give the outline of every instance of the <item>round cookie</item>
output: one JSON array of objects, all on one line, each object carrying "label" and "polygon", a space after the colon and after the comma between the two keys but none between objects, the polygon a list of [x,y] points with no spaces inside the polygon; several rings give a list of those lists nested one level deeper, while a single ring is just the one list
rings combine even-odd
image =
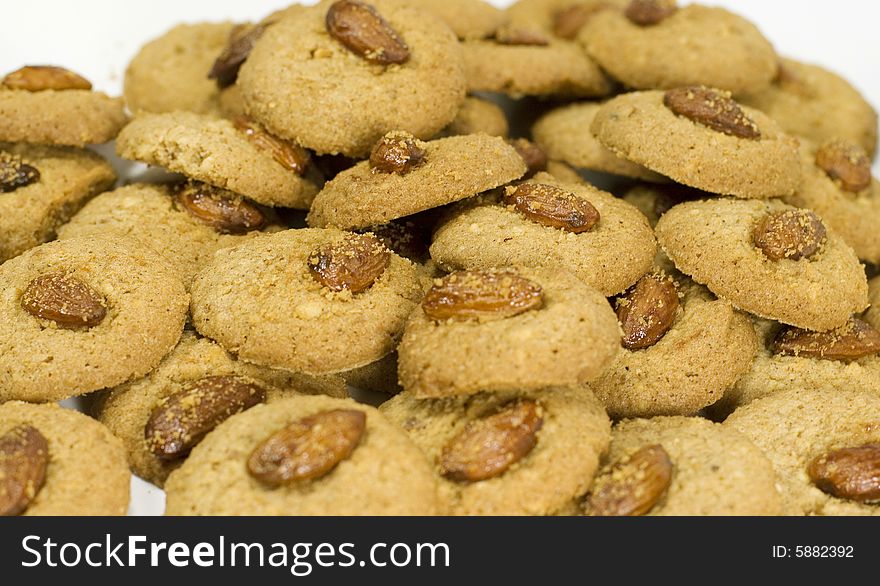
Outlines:
[{"label": "round cookie", "polygon": [[674,113],[664,102],[664,91],[626,93],[609,101],[595,114],[591,130],[601,144],[626,159],[689,186],[709,192],[746,198],[765,198],[792,195],[801,182],[801,170],[796,140],[782,133],[777,124],[760,112],[742,107],[746,120],[751,120],[760,134],[760,138],[746,138],[728,134]]},{"label": "round cookie", "polygon": [[[170,472],[179,466],[187,455],[167,459],[156,457],[145,439],[145,428],[152,415],[165,399],[208,377],[235,377],[260,387],[265,395],[263,402],[271,403],[277,400],[300,394],[324,394],[343,398],[348,396],[344,381],[338,376],[313,377],[260,367],[237,361],[217,344],[190,331],[186,331],[175,349],[165,357],[158,367],[144,378],[101,393],[91,409],[93,415],[117,437],[123,441],[132,471],[138,476],[161,487]],[[227,412],[231,416],[237,411]]]},{"label": "round cookie", "polygon": [[623,12],[608,10],[595,14],[581,30],[579,38],[590,56],[607,72],[626,86],[636,89],[667,89],[680,86],[703,85],[715,87],[738,94],[760,90],[769,85],[776,72],[777,58],[773,47],[754,25],[741,17],[721,8],[689,4],[654,25],[638,25]]},{"label": "round cookie", "polygon": [[[671,465],[671,478],[665,491],[659,496],[646,514],[654,516],[772,516],[782,514],[782,501],[776,486],[777,480],[771,463],[751,441],[733,429],[695,417],[656,417],[649,419],[633,419],[621,421],[613,427],[610,446],[602,468],[594,481],[594,491],[603,484],[618,463],[626,463],[640,451],[653,446],[660,446],[665,452]],[[603,509],[591,509],[594,514],[599,514]]]},{"label": "round cookie", "polygon": [[506,8],[507,27],[512,30],[521,30],[548,36],[570,40],[576,39],[580,30],[598,12],[609,9],[622,10],[627,4],[629,0],[517,0]]},{"label": "round cookie", "polygon": [[565,267],[588,285],[597,289],[607,296],[618,294],[633,284],[651,268],[656,249],[653,233],[646,219],[631,205],[589,185],[562,182],[547,174],[539,174],[526,183],[549,185],[563,190],[590,202],[599,212],[599,221],[590,231],[575,233],[541,224],[526,217],[511,206],[501,205],[494,194],[468,201],[453,209],[436,229],[430,251],[433,259],[447,269],[474,269],[513,265],[540,267]]},{"label": "round cookie", "polygon": [[408,48],[408,60],[387,65],[372,62],[354,53],[328,34],[325,20],[332,3],[327,0],[311,8],[285,17],[266,31],[241,69],[238,80],[248,113],[279,137],[290,139],[321,154],[343,154],[349,156],[363,156],[384,133],[396,129],[405,130],[422,139],[433,136],[453,120],[465,96],[466,87],[461,55],[455,35],[437,18],[425,12],[389,0],[379,0],[369,3],[393,29]]},{"label": "round cookie", "polygon": [[[608,445],[610,428],[608,417],[590,392],[582,388],[550,387],[531,393],[482,394],[464,398],[435,400],[420,400],[408,393],[402,393],[383,404],[380,409],[389,419],[403,428],[426,455],[439,480],[441,498],[452,515],[543,515],[555,513],[573,499],[587,491],[599,463],[599,458]],[[499,474],[478,480],[454,479],[444,475],[444,449],[471,426],[524,402],[535,405],[542,423],[534,436],[534,446]]]},{"label": "round cookie", "polygon": [[80,413],[53,405],[37,405],[14,401],[0,404],[0,438],[23,425],[32,427],[43,436],[48,446],[48,460],[45,472],[45,480],[21,515],[28,516],[118,516],[125,515],[129,504],[130,476],[121,442],[99,423]]},{"label": "round cookie", "polygon": [[782,498],[784,514],[795,515],[851,516],[880,514],[880,506],[832,496],[815,487],[808,474],[808,467],[813,460],[833,450],[880,443],[880,398],[876,394],[854,389],[801,389],[796,387],[783,390],[770,396],[757,400],[735,411],[723,425],[739,431],[750,439],[771,461],[775,469]]},{"label": "round cookie", "polygon": [[506,44],[492,40],[463,41],[461,45],[468,91],[502,92],[513,97],[534,96],[599,97],[608,95],[614,87],[602,70],[573,42],[553,39],[544,44]]},{"label": "round cookie", "polygon": [[[528,391],[550,386],[574,385],[595,379],[613,359],[618,347],[620,332],[614,313],[601,293],[586,286],[569,273],[559,270],[516,268],[486,272],[497,277],[497,285],[486,289],[502,299],[517,299],[517,284],[507,285],[512,278],[521,277],[540,287],[541,301],[522,313],[510,315],[500,310],[471,318],[461,315],[449,317],[438,315],[435,308],[449,302],[441,297],[461,287],[460,299],[468,299],[467,292],[484,273],[456,273],[436,283],[409,318],[399,348],[399,380],[404,389],[419,399],[474,394],[479,392]],[[480,299],[491,298],[487,291]]]},{"label": "round cookie", "polygon": [[[677,309],[663,337],[646,348],[622,347],[614,362],[589,386],[613,418],[636,417],[650,417],[658,415],[691,415],[716,402],[741,375],[748,371],[758,350],[758,342],[750,318],[736,310],[729,302],[716,299],[708,290],[678,273],[670,276],[680,297]],[[631,297],[625,297],[617,303],[635,303]]]},{"label": "round cookie", "polygon": [[[178,342],[186,318],[188,297],[182,284],[156,252],[134,241],[112,236],[96,236],[48,243],[32,249],[0,266],[0,401],[16,399],[35,402],[54,401],[117,385],[148,373]],[[94,315],[94,303],[102,309],[97,313],[103,317],[97,325],[66,328],[47,318],[41,319],[24,308],[25,304],[56,312],[64,314],[67,308],[83,307],[83,298],[91,300],[88,316]],[[63,275],[65,280],[46,283],[42,279]]]},{"label": "round cookie", "polygon": [[406,318],[421,298],[423,291],[420,271],[409,261],[389,252],[387,267],[366,290],[352,294],[351,288],[334,291],[316,280],[308,267],[319,249],[352,242],[352,234],[330,229],[300,229],[259,236],[235,247],[220,250],[196,278],[192,286],[192,321],[200,333],[215,340],[242,360],[266,366],[313,374],[326,374],[350,370],[377,360],[392,351],[403,330]]},{"label": "round cookie", "polygon": [[[279,515],[292,516],[315,515],[434,515],[442,512],[437,493],[437,483],[425,457],[400,429],[374,408],[350,400],[315,396],[303,396],[274,402],[271,406],[259,405],[229,419],[219,426],[195,448],[184,464],[170,475],[165,486],[167,498],[166,515]],[[275,487],[270,486],[250,474],[247,463],[253,451],[272,434],[292,423],[332,410],[354,410],[362,412],[365,417],[363,433],[350,454],[322,476]]]},{"label": "round cookie", "polygon": [[[94,195],[112,187],[116,179],[116,175],[109,163],[98,155],[88,151],[59,147],[49,147],[21,144],[0,144],[0,263],[53,238],[57,229],[65,222]],[[34,169],[38,175],[28,171],[28,167]],[[22,173],[28,178],[21,182]]]},{"label": "round cookie", "polygon": [[841,77],[821,67],[783,58],[779,63],[777,74],[772,85],[760,91],[741,96],[740,100],[744,104],[764,112],[775,120],[785,132],[804,137],[816,143],[821,143],[834,138],[843,137],[858,143],[873,157],[876,152],[878,116],[876,111],[854,87]]},{"label": "round cookie", "polygon": [[440,19],[462,40],[479,39],[491,37],[495,32],[505,21],[505,13],[491,4],[482,0],[407,0],[407,4],[431,14]]},{"label": "round cookie", "polygon": [[560,160],[576,167],[654,182],[667,182],[666,178],[619,156],[604,147],[593,135],[590,129],[594,119],[602,104],[593,102],[581,102],[568,105],[552,110],[540,118],[532,128],[533,138],[551,158]]},{"label": "round cookie", "polygon": [[[444,138],[426,142],[416,141],[416,147],[424,151],[423,162],[404,174],[381,171],[373,167],[371,161],[363,161],[343,172],[327,183],[315,199],[308,217],[308,224],[313,227],[332,226],[345,229],[365,228],[470,197],[521,177],[526,171],[526,165],[516,150],[501,138],[479,134]],[[393,142],[399,137],[407,141],[406,134],[388,133],[382,142]]]},{"label": "round cookie", "polygon": [[853,313],[859,313],[867,307],[867,285],[864,271],[853,251],[830,228],[815,255],[795,260],[784,258],[774,262],[755,244],[753,234],[760,223],[772,214],[794,209],[777,201],[719,199],[683,203],[666,212],[657,224],[655,231],[659,243],[678,269],[737,307],[750,313],[806,329],[820,331],[830,330],[844,324]]},{"label": "round cookie", "polygon": [[215,115],[220,113],[220,91],[215,81],[208,78],[208,73],[217,57],[225,47],[234,26],[231,22],[177,25],[159,37],[145,44],[130,62],[125,72],[124,85],[124,96],[128,107],[133,113],[146,112],[162,113],[176,110]]},{"label": "round cookie", "polygon": [[506,138],[509,132],[509,127],[506,115],[502,108],[490,100],[474,96],[468,96],[463,103],[454,120],[445,128],[441,131],[440,136],[453,136],[473,134],[484,134]]},{"label": "round cookie", "polygon": [[[318,189],[316,176],[312,173],[304,177],[278,161],[273,155],[273,150],[262,148],[250,139],[246,133],[237,129],[231,121],[185,112],[163,114],[145,114],[136,118],[121,131],[116,142],[116,150],[120,156],[158,166],[245,196],[265,205],[308,209]],[[296,150],[296,145],[285,145]]]}]

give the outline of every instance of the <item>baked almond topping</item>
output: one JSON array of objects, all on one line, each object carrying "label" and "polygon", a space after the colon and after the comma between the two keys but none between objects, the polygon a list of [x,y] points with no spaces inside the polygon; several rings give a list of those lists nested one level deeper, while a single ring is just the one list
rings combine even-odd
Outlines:
[{"label": "baked almond topping", "polygon": [[74,274],[63,272],[54,272],[38,276],[29,283],[21,297],[21,307],[35,317],[51,321],[64,329],[89,328],[99,325],[105,318],[107,313],[106,299]]},{"label": "baked almond topping", "polygon": [[640,516],[648,514],[666,494],[671,482],[673,470],[673,464],[666,450],[660,445],[652,445],[643,448],[616,463],[608,470],[597,477],[591,492],[584,503],[585,514],[592,516]]},{"label": "baked almond topping", "polygon": [[384,65],[405,63],[411,55],[407,45],[397,32],[379,13],[374,6],[355,0],[339,0],[331,5],[326,15],[326,28],[329,34],[352,52],[368,61]]},{"label": "baked almond topping", "polygon": [[36,168],[23,162],[19,156],[10,153],[6,151],[0,151],[0,192],[5,193],[12,192],[22,187],[38,182],[40,179],[40,173]]},{"label": "baked almond topping", "polygon": [[825,226],[815,213],[808,210],[797,209],[772,213],[765,216],[758,222],[753,232],[753,241],[756,247],[762,251],[766,257],[773,261],[787,260],[799,260],[803,258],[812,258],[820,249],[826,238],[827,232]]},{"label": "baked almond topping", "polygon": [[851,361],[877,354],[880,350],[880,332],[870,324],[858,318],[852,318],[848,323],[837,329],[825,332],[815,332],[793,327],[787,327],[780,331],[772,345],[773,352],[780,355],[844,361]]},{"label": "baked almond topping", "polygon": [[177,187],[176,194],[176,202],[192,216],[222,234],[242,234],[252,231],[262,229],[268,222],[267,216],[257,205],[242,197],[230,197],[231,193],[206,184],[195,182],[187,182]]},{"label": "baked almond topping", "polygon": [[425,144],[408,132],[400,131],[391,131],[381,138],[372,149],[369,161],[370,166],[374,172],[392,173],[403,175],[408,173],[425,162],[426,156]]},{"label": "baked almond topping", "polygon": [[517,186],[509,186],[505,188],[504,203],[512,206],[524,216],[530,220],[543,225],[575,233],[587,232],[597,225],[600,219],[599,211],[587,200],[553,185],[524,183]]},{"label": "baked almond topping", "polygon": [[233,122],[234,127],[246,136],[248,140],[258,148],[270,154],[274,160],[287,169],[301,175],[305,173],[310,162],[310,156],[307,150],[296,144],[279,138],[269,133],[258,124],[247,118],[239,116]]},{"label": "baked almond topping", "polygon": [[371,287],[376,280],[383,274],[390,262],[391,253],[374,234],[353,234],[336,243],[322,247],[308,257],[308,267],[311,274],[316,281],[333,291],[349,290],[353,293],[359,293]]},{"label": "baked almond topping", "polygon": [[658,24],[676,12],[678,9],[676,0],[632,0],[626,8],[624,14],[632,23],[642,26],[649,26]]},{"label": "baked almond topping", "polygon": [[872,184],[871,161],[863,147],[846,139],[837,139],[826,142],[818,149],[815,160],[817,166],[821,169],[844,190],[853,193],[865,190]]},{"label": "baked almond topping", "polygon": [[20,424],[0,436],[0,516],[11,516],[18,515],[25,511],[40,491],[45,481],[49,460],[49,448],[47,439],[33,426],[26,424]]},{"label": "baked almond topping", "polygon": [[753,140],[761,139],[761,133],[756,124],[747,116],[738,103],[732,99],[730,93],[699,86],[691,86],[668,90],[664,95],[664,105],[669,108],[672,112],[718,132],[735,137]]},{"label": "baked almond topping", "polygon": [[487,321],[512,317],[531,310],[540,308],[543,304],[543,294],[541,286],[534,282],[519,276],[513,271],[502,270],[498,271],[458,271],[436,281],[422,301],[422,307],[426,316],[437,321],[453,320],[457,321],[472,320]]},{"label": "baked almond topping", "polygon": [[654,273],[642,277],[635,286],[617,299],[616,312],[623,332],[622,345],[629,350],[643,349],[654,345],[666,334],[674,322],[679,305],[678,293],[674,281],[665,275]]},{"label": "baked almond topping", "polygon": [[832,496],[861,503],[880,503],[880,444],[868,444],[857,447],[850,447],[833,450],[819,456],[810,462],[807,471],[811,480],[817,488]]},{"label": "baked almond topping", "polygon": [[53,66],[25,66],[5,76],[2,83],[6,88],[35,92],[47,90],[61,91],[66,90],[92,90],[92,84],[80,75],[64,68]]}]

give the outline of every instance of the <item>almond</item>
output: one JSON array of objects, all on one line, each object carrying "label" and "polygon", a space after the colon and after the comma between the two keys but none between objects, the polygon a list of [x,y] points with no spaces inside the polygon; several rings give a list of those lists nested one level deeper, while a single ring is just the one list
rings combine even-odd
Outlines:
[{"label": "almond", "polygon": [[372,149],[369,161],[370,166],[374,172],[392,173],[403,175],[408,173],[425,162],[426,155],[425,144],[417,139],[410,133],[403,131],[392,131],[383,136]]},{"label": "almond", "polygon": [[192,216],[222,234],[242,234],[263,228],[268,222],[266,214],[255,204],[239,196],[231,198],[234,194],[209,185],[195,182],[188,182],[177,187],[176,200],[180,206]]},{"label": "almond", "polygon": [[15,516],[25,511],[39,492],[44,483],[49,462],[49,448],[47,439],[35,428],[25,423],[15,427],[0,437],[0,516]]},{"label": "almond", "polygon": [[777,261],[785,259],[794,260],[812,257],[818,252],[826,238],[826,228],[816,214],[808,210],[798,209],[792,209],[765,215],[756,225],[753,232],[753,241],[755,246],[762,251],[767,258],[773,261]]},{"label": "almond", "polygon": [[524,161],[527,167],[526,174],[521,178],[526,179],[533,177],[536,173],[547,170],[548,158],[545,152],[536,143],[524,138],[518,138],[507,141],[514,148]]},{"label": "almond", "polygon": [[863,147],[845,139],[837,139],[826,142],[818,149],[815,159],[816,165],[824,171],[830,179],[838,183],[843,190],[850,192],[861,192],[872,185],[871,161]]},{"label": "almond", "polygon": [[259,384],[245,377],[230,375],[220,376],[210,376],[191,382],[182,390],[161,400],[146,423],[144,435],[149,450],[160,459],[171,460],[184,456],[218,425],[230,417],[265,401],[267,393]]},{"label": "almond", "polygon": [[739,105],[730,97],[730,93],[699,86],[692,86],[668,90],[664,95],[664,104],[674,113],[724,134],[746,139],[757,140],[761,138],[761,134],[756,124],[747,116]]},{"label": "almond", "polygon": [[629,350],[644,349],[657,343],[671,327],[675,319],[679,304],[678,294],[674,281],[665,275],[655,273],[642,277],[633,288],[618,298],[616,312],[623,332],[622,345]]},{"label": "almond", "polygon": [[310,156],[307,150],[296,144],[279,138],[269,133],[258,124],[245,117],[239,116],[233,122],[234,127],[245,135],[249,141],[259,149],[269,153],[275,161],[287,169],[301,175],[305,173],[310,162]]},{"label": "almond", "polygon": [[671,482],[673,467],[670,457],[661,445],[652,445],[643,448],[616,463],[606,472],[597,476],[592,490],[584,504],[585,514],[592,516],[639,516],[648,514],[665,495]]},{"label": "almond", "polygon": [[313,253],[308,260],[308,266],[313,278],[321,284],[333,291],[349,290],[353,293],[359,293],[371,287],[375,281],[383,274],[390,262],[390,252],[373,234],[352,234],[337,243],[323,247]]},{"label": "almond", "polygon": [[366,415],[363,411],[354,409],[337,409],[317,413],[294,422],[273,434],[255,448],[248,459],[247,466],[250,474],[263,483],[273,487],[322,477],[330,472],[342,461],[348,458],[361,441],[366,425]]},{"label": "almond", "polygon": [[880,444],[868,444],[863,446],[838,449],[819,456],[810,462],[807,471],[810,478],[816,487],[831,496],[863,503],[871,503],[880,502]]},{"label": "almond", "polygon": [[528,219],[542,225],[575,233],[590,231],[599,221],[600,217],[599,211],[588,201],[560,188],[546,184],[532,184],[526,183],[514,187],[509,185],[505,190],[504,202],[512,206]]},{"label": "almond", "polygon": [[4,151],[0,151],[0,192],[5,193],[13,192],[19,188],[38,182],[40,179],[40,173],[36,168],[30,165],[23,163],[20,157]]},{"label": "almond", "polygon": [[661,22],[676,12],[678,8],[676,0],[632,0],[626,8],[624,14],[632,22],[641,26],[649,26],[657,24]]},{"label": "almond", "polygon": [[81,76],[69,70],[54,66],[26,66],[6,75],[2,82],[6,88],[35,92],[47,90],[61,91],[66,90],[92,90],[92,84]]},{"label": "almond", "polygon": [[792,327],[787,327],[780,331],[772,344],[774,354],[831,360],[850,361],[880,353],[880,332],[870,324],[858,318],[852,318],[847,324],[835,330],[824,332],[814,332]]},{"label": "almond", "polygon": [[614,7],[610,2],[598,2],[588,4],[574,4],[557,12],[554,16],[553,23],[554,34],[558,37],[568,40],[574,40],[585,24],[598,12]]},{"label": "almond", "polygon": [[495,34],[495,41],[501,44],[516,46],[545,46],[549,45],[550,39],[544,32],[534,29],[514,28],[505,26],[498,29]]},{"label": "almond", "polygon": [[35,317],[55,322],[59,326],[66,329],[94,327],[101,323],[107,315],[106,301],[102,296],[73,274],[61,272],[54,272],[38,276],[29,283],[21,297],[21,307]]},{"label": "almond", "polygon": [[216,80],[218,86],[222,89],[234,84],[237,79],[239,71],[260,38],[274,21],[267,20],[257,24],[244,24],[236,25],[231,31],[226,45],[213,64],[208,77]]},{"label": "almond", "polygon": [[352,52],[368,61],[384,65],[405,63],[410,57],[409,48],[400,36],[372,5],[354,0],[339,0],[330,6],[325,19],[326,28],[329,34]]},{"label": "almond", "polygon": [[519,401],[490,416],[468,422],[463,431],[445,445],[439,459],[439,465],[443,476],[451,480],[463,482],[475,482],[499,476],[530,453],[537,444],[537,433],[544,424],[539,405],[533,401]]},{"label": "almond", "polygon": [[541,286],[508,270],[498,271],[461,271],[453,273],[435,282],[423,299],[422,306],[425,314],[430,318],[439,321],[450,319],[457,321],[473,319],[483,321],[507,318],[535,309],[539,309],[543,304],[543,295]]}]

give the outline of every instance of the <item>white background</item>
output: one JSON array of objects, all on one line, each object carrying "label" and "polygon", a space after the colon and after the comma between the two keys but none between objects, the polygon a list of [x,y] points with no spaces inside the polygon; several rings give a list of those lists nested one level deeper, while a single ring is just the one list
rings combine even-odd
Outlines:
[{"label": "white background", "polygon": [[[27,64],[51,64],[65,66],[85,76],[99,89],[113,95],[121,94],[122,78],[126,65],[142,44],[181,22],[258,20],[270,12],[291,3],[283,0],[84,0],[1,0],[3,28],[0,34],[0,76]],[[705,0],[709,4],[728,7],[753,21],[773,43],[780,54],[827,67],[844,76],[862,92],[876,109],[880,106],[880,35],[876,32],[880,19],[880,3],[868,0]],[[161,514],[164,504],[162,492],[134,478],[130,513],[136,514]],[[490,0],[500,7],[509,4],[508,0]]]}]

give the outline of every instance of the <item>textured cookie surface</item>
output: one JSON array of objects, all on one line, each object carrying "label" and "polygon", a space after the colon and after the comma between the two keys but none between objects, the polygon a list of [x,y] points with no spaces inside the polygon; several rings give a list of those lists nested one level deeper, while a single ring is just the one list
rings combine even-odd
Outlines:
[{"label": "textured cookie surface", "polygon": [[450,27],[459,39],[480,39],[492,36],[498,28],[505,20],[505,15],[502,10],[483,0],[408,0],[407,3],[421,10],[428,12],[441,19],[446,25]]},{"label": "textured cookie surface", "polygon": [[[348,400],[314,396],[292,398],[254,407],[224,422],[196,447],[183,465],[171,474],[165,486],[167,497],[166,515],[283,515],[432,515],[441,513],[436,480],[425,457],[400,429],[374,408]],[[254,449],[271,434],[298,420],[333,409],[358,410],[365,414],[365,427],[359,442],[350,454],[325,475],[311,480],[270,488],[249,474],[246,463]]]},{"label": "textured cookie surface", "polygon": [[439,135],[444,136],[451,136],[473,134],[485,134],[507,138],[509,126],[504,110],[492,101],[474,96],[468,96],[464,101],[455,118]]}]

